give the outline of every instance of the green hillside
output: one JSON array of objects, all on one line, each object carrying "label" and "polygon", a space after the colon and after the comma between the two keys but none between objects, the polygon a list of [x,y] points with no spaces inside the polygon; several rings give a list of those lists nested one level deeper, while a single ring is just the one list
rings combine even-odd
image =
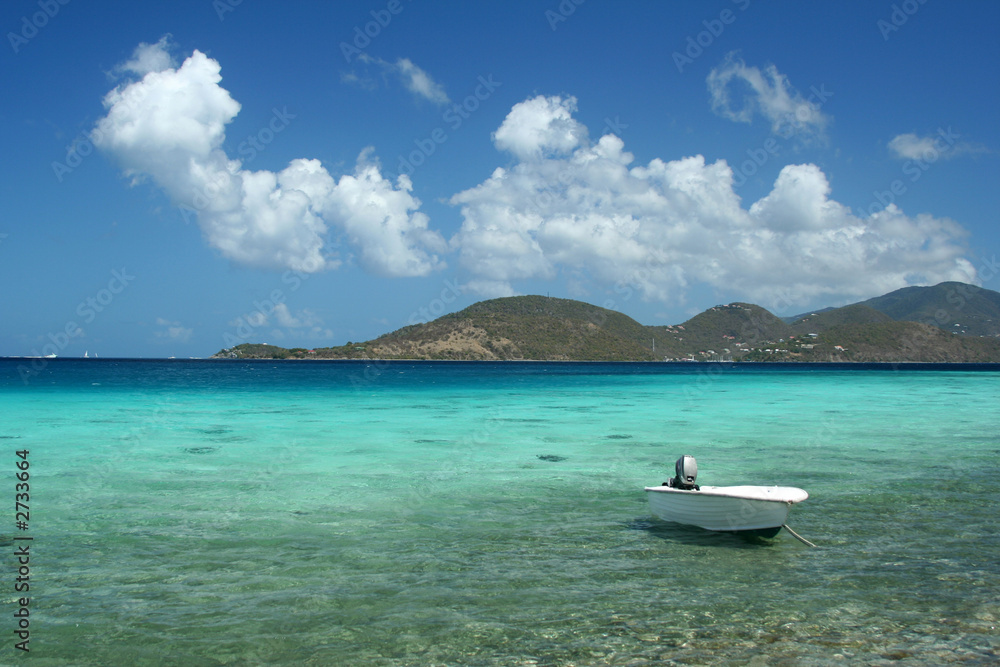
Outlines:
[{"label": "green hillside", "polygon": [[994,320],[988,304],[1000,303],[1000,294],[955,283],[945,283],[937,290],[910,288],[921,292],[893,293],[882,299],[811,313],[790,324],[755,304],[733,303],[713,307],[679,325],[646,326],[621,313],[574,300],[534,296],[509,297],[483,301],[429,322],[407,326],[369,341],[333,347],[311,349],[245,344],[219,351],[214,358],[325,359],[531,360],[646,361],[652,360],[739,361],[1000,361],[1000,338],[994,335],[958,335],[959,329],[972,328],[972,324],[955,327],[952,333],[932,324],[894,320],[887,310],[913,316],[951,299],[953,312],[963,310],[964,319],[985,331]]},{"label": "green hillside", "polygon": [[[816,338],[801,342],[789,356],[802,361],[904,362],[1000,362],[1000,340],[993,338],[979,338],[946,333],[937,327],[914,322],[888,321],[874,324],[845,324],[832,327],[819,334]],[[807,350],[801,349],[801,344],[813,344],[812,348]]]},{"label": "green hillside", "polygon": [[793,332],[801,335],[813,332],[822,332],[836,326],[878,324],[894,321],[892,317],[867,305],[861,303],[834,309],[829,309],[813,314],[802,317],[793,322],[790,328]]},{"label": "green hillside", "polygon": [[698,360],[722,358],[734,358],[768,341],[785,339],[791,332],[790,327],[779,318],[757,305],[745,303],[733,303],[712,307],[680,325],[666,328],[675,335],[675,347],[686,357],[692,357]]},{"label": "green hillside", "polygon": [[960,282],[945,282],[931,287],[907,287],[861,303],[883,313],[896,320],[917,322],[937,326],[951,333],[972,336],[1000,336],[1000,293]]},{"label": "green hillside", "polygon": [[461,311],[424,324],[412,325],[380,337],[367,344],[373,352],[392,358],[464,359],[468,358],[485,359],[561,360],[582,359],[607,361],[653,359],[653,340],[647,328],[623,314],[574,300],[533,296],[494,299],[477,303]]}]

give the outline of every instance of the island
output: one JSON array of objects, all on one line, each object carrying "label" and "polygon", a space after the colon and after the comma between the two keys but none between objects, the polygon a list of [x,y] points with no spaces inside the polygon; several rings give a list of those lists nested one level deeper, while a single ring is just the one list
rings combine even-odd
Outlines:
[{"label": "island", "polygon": [[908,287],[863,302],[782,318],[755,304],[738,302],[715,306],[678,325],[644,325],[619,312],[576,300],[530,295],[485,300],[432,321],[410,325],[369,341],[322,348],[286,348],[260,343],[245,343],[218,351],[215,359],[381,359],[497,361],[508,360],[559,361],[651,361],[956,362],[1000,362],[1000,293],[965,283],[949,282],[927,287]]}]

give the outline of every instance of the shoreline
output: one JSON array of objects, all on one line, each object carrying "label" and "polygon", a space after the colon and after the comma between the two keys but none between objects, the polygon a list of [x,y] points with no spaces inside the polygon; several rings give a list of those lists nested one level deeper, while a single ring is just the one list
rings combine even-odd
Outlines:
[{"label": "shoreline", "polygon": [[140,362],[219,362],[344,363],[385,364],[395,363],[464,364],[615,364],[655,365],[685,367],[708,366],[712,367],[723,366],[830,366],[834,365],[847,366],[992,366],[1000,370],[1000,361],[854,361],[850,360],[798,361],[785,360],[765,361],[667,361],[641,360],[574,360],[496,359],[492,360],[476,359],[465,360],[454,359],[385,358],[259,358],[193,357],[185,358],[163,357],[103,357],[99,358],[75,357],[0,356],[0,361],[42,360],[47,363],[73,361],[85,361],[89,363],[135,361]]}]

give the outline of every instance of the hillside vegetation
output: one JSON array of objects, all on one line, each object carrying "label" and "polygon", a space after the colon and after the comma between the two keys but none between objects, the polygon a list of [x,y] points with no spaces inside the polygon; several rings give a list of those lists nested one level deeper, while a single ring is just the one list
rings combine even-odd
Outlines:
[{"label": "hillside vegetation", "polygon": [[790,331],[800,334],[805,334],[822,332],[834,327],[850,325],[859,325],[878,324],[895,321],[893,318],[865,304],[854,304],[840,308],[827,310],[820,313],[804,316],[791,323]]},{"label": "hillside vegetation", "polygon": [[[715,306],[679,325],[646,326],[619,312],[574,300],[534,296],[509,297],[484,301],[426,323],[408,326],[366,342],[312,349],[245,344],[219,351],[214,358],[328,359],[527,360],[647,361],[654,360],[735,361],[940,361],[963,362],[1000,361],[1000,294],[960,283],[944,283],[933,288],[908,288],[865,302],[803,315],[789,323],[755,304],[737,303]],[[901,321],[891,313],[896,312],[917,318],[933,313],[929,321]]]},{"label": "hillside vegetation", "polygon": [[939,327],[949,332],[962,335],[995,337],[1000,335],[1000,293],[960,282],[946,282],[930,287],[907,287],[861,303],[890,316],[893,320],[918,322]]}]

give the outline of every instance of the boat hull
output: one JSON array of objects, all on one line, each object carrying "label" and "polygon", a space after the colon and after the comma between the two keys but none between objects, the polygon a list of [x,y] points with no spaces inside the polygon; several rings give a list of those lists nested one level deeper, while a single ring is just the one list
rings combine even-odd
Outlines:
[{"label": "boat hull", "polygon": [[775,536],[786,521],[792,505],[805,499],[809,496],[805,491],[791,487],[763,487],[757,486],[713,487],[705,486],[698,490],[687,490],[664,486],[645,488],[652,513],[663,520],[722,532],[749,532],[765,536]]}]

